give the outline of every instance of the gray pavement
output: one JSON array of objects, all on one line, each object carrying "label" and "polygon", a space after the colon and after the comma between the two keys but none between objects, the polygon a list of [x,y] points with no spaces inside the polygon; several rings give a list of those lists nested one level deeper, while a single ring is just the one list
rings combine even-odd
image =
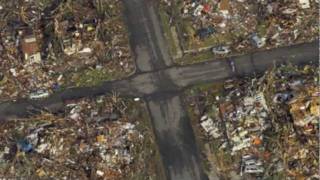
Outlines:
[{"label": "gray pavement", "polygon": [[[65,91],[54,94],[48,98],[37,101],[34,100],[22,99],[12,102],[4,102],[0,104],[0,120],[12,117],[25,117],[44,110],[56,113],[63,110],[63,103],[66,101],[86,97],[92,97],[116,91],[120,92],[123,96],[141,97],[145,97],[147,101],[159,147],[160,152],[168,179],[206,179],[201,168],[199,157],[199,151],[196,146],[193,133],[188,120],[186,112],[181,110],[184,109],[180,98],[173,98],[184,88],[199,84],[211,82],[218,82],[234,76],[243,76],[248,74],[262,72],[276,64],[283,63],[305,64],[311,62],[318,63],[318,43],[314,42],[294,46],[259,52],[251,54],[223,59],[186,66],[175,66],[151,72],[143,73],[139,73],[127,79],[105,83],[101,86],[97,87],[77,88],[68,89]],[[235,62],[236,72],[232,72],[230,64],[230,60]],[[185,125],[181,126],[173,126],[180,123]],[[168,123],[169,119],[173,122]],[[171,140],[168,145],[168,140]]]},{"label": "gray pavement", "polygon": [[166,67],[172,65],[172,61],[169,55],[163,35],[160,22],[157,14],[155,5],[154,0],[124,0],[125,8],[125,15],[128,26],[130,38],[130,42],[132,50],[133,50],[137,66],[137,72],[146,72],[161,69]]},{"label": "gray pavement", "polygon": [[[44,110],[56,113],[63,110],[63,102],[84,97],[91,97],[117,91],[123,96],[144,97],[147,103],[156,139],[167,179],[178,180],[193,180],[208,179],[204,173],[201,164],[199,152],[190,123],[187,113],[179,95],[182,90],[188,87],[199,84],[211,82],[218,82],[234,76],[243,76],[254,73],[260,73],[271,67],[275,64],[290,62],[297,64],[305,64],[311,61],[318,63],[319,56],[318,55],[319,44],[315,42],[286,47],[222,59],[218,59],[207,62],[185,66],[173,66],[164,39],[162,31],[156,11],[156,7],[153,0],[124,0],[126,20],[129,28],[130,36],[130,43],[133,50],[137,68],[136,74],[126,79],[104,83],[100,86],[94,87],[68,89],[62,92],[57,92],[48,98],[37,101],[33,100],[23,99],[11,102],[4,102],[0,104],[0,120],[6,119],[12,117],[24,117]],[[231,61],[235,63],[235,71],[232,71]]]},{"label": "gray pavement", "polygon": [[188,116],[184,109],[179,96],[173,96],[171,97],[159,98],[155,98],[147,102],[153,125],[155,134],[159,148],[160,153],[165,167],[166,174],[168,179],[177,180],[188,180],[207,179],[204,174],[200,165],[200,159],[193,132]]},{"label": "gray pavement", "polygon": [[[155,10],[156,6],[155,1],[141,0],[125,0],[126,14],[132,44],[131,44],[136,56],[137,72],[149,72],[134,77],[121,85],[128,85],[141,95],[151,95],[147,99],[147,103],[152,122],[155,135],[167,179],[178,180],[194,180],[207,179],[202,170],[198,151],[192,129],[187,114],[182,106],[181,99],[177,96],[165,98],[165,94],[170,94],[169,92],[175,91],[177,88],[170,75],[162,70],[173,64],[165,43],[158,15]],[[153,94],[163,90],[163,92],[152,97]]]},{"label": "gray pavement", "polygon": [[[178,87],[183,88],[198,84],[209,82],[216,82],[234,76],[244,76],[249,75],[253,73],[261,73],[268,69],[272,68],[275,65],[286,63],[292,63],[297,65],[306,64],[310,62],[319,64],[319,44],[317,40],[317,42],[313,42],[274,49],[256,52],[240,56],[235,56],[222,59],[217,59],[207,62],[185,66],[173,67],[165,70],[166,72]],[[232,71],[232,67],[231,62],[234,61],[235,72]]]}]

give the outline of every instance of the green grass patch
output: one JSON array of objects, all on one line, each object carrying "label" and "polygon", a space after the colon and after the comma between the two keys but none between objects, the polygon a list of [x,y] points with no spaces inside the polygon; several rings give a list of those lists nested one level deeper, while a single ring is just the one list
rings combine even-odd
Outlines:
[{"label": "green grass patch", "polygon": [[213,35],[201,42],[200,43],[197,47],[196,45],[195,48],[198,48],[212,46],[217,46],[221,44],[226,44],[232,41],[232,34],[228,33],[224,34],[215,34]]},{"label": "green grass patch", "polygon": [[177,53],[177,49],[172,32],[171,33],[171,28],[169,22],[169,17],[166,13],[164,9],[164,7],[160,6],[159,10],[159,14],[161,22],[162,22],[162,26],[164,33],[164,35],[166,39],[169,43],[169,51],[171,55],[176,55]]},{"label": "green grass patch", "polygon": [[101,85],[101,84],[103,81],[112,80],[114,76],[115,77],[114,73],[109,73],[104,70],[90,69],[88,70],[84,70],[84,72],[75,74],[73,75],[72,80],[75,84],[77,86],[81,86],[83,87],[88,86],[92,86]]},{"label": "green grass patch", "polygon": [[278,172],[278,173],[273,175],[269,177],[266,177],[265,180],[281,180],[286,179],[286,176],[284,172]]},{"label": "green grass patch", "polygon": [[207,61],[212,59],[216,57],[215,56],[210,50],[206,51],[205,51],[197,53],[190,53],[186,54],[181,58],[176,60],[176,64],[177,63],[181,65],[191,64],[196,63]]},{"label": "green grass patch", "polygon": [[267,24],[263,23],[257,26],[257,31],[258,35],[262,37],[266,35],[267,33]]}]

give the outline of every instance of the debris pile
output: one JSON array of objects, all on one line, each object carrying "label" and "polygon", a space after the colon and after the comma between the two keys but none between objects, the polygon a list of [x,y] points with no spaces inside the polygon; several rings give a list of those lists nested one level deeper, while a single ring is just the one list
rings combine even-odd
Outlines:
[{"label": "debris pile", "polygon": [[[145,148],[145,144],[149,142],[147,127],[142,126],[143,121],[136,114],[129,114],[129,103],[135,103],[132,101],[128,102],[116,97],[100,97],[96,99],[84,99],[74,102],[68,102],[64,113],[56,115],[45,113],[44,114],[26,119],[19,119],[7,122],[1,124],[0,151],[0,176],[4,178],[19,178],[21,177],[29,179],[52,179],[127,179],[134,175],[145,172],[144,177],[154,176],[151,168],[154,159],[146,159],[153,156],[152,147]],[[141,108],[139,104],[133,108]]]},{"label": "debris pile", "polygon": [[123,7],[120,0],[104,0],[88,1],[0,1],[0,16],[2,19],[0,26],[0,96],[2,100],[20,97],[26,97],[31,93],[39,93],[38,91],[49,93],[63,87],[76,86],[88,86],[95,85],[104,80],[108,80],[125,76],[134,71],[134,64],[132,60],[129,46],[127,33],[122,16]]},{"label": "debris pile", "polygon": [[[228,156],[233,160],[226,165],[226,162],[213,162],[217,164],[224,164],[224,167],[217,167],[221,175],[224,176],[232,171],[238,172],[238,176],[243,176],[247,178],[266,177],[289,177],[295,179],[306,179],[314,177],[318,179],[319,153],[318,149],[320,106],[319,100],[320,92],[318,87],[319,77],[318,79],[319,67],[307,65],[302,68],[290,65],[284,65],[267,72],[258,78],[242,80],[241,79],[226,81],[223,85],[223,93],[219,95],[212,95],[210,90],[201,93],[200,98],[193,99],[191,104],[196,105],[194,109],[201,118],[199,118],[199,127],[206,142],[213,145],[216,149],[215,153],[223,152]],[[225,161],[222,157],[219,161]]]},{"label": "debris pile", "polygon": [[162,4],[166,7],[166,12],[171,18],[170,23],[175,24],[181,33],[181,39],[186,46],[185,49],[191,49],[212,46],[225,46],[232,49],[233,52],[238,52],[247,51],[256,48],[270,48],[311,41],[315,40],[318,36],[318,15],[319,2],[315,0],[292,0],[288,5],[288,1],[273,1],[261,0],[257,1],[241,0],[213,0],[209,1],[205,0],[180,0],[174,3],[166,0],[161,0]]}]

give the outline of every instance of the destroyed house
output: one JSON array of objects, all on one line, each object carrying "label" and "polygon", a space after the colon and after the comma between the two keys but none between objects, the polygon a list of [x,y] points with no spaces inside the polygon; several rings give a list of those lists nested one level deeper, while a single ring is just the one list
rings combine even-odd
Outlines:
[{"label": "destroyed house", "polygon": [[1,42],[2,42],[4,46],[9,47],[14,47],[15,45],[16,38],[14,32],[11,30],[5,29],[3,30],[2,30],[1,34],[0,32]]},{"label": "destroyed house", "polygon": [[233,104],[230,102],[225,102],[227,103],[220,104],[219,108],[221,116],[224,117],[228,116],[228,114],[234,112],[235,108]]},{"label": "destroyed house", "polygon": [[63,52],[68,55],[72,55],[72,54],[76,53],[77,49],[77,47],[74,41],[75,41],[71,36],[67,36],[62,39],[62,44]]},{"label": "destroyed house", "polygon": [[24,58],[24,60],[31,64],[36,63],[40,63],[41,61],[41,57],[40,50],[38,44],[38,43],[35,36],[33,35],[28,35],[30,36],[25,36],[22,40],[21,44],[21,48]]}]

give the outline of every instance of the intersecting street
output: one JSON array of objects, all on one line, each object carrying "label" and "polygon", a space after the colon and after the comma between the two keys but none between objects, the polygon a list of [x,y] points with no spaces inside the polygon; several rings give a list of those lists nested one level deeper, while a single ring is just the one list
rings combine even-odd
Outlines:
[{"label": "intersecting street", "polygon": [[[244,55],[212,60],[207,62],[184,66],[180,66],[174,65],[168,51],[167,44],[164,37],[159,19],[155,2],[150,0],[124,0],[126,9],[125,15],[130,35],[130,43],[136,63],[136,73],[128,78],[104,83],[100,86],[92,87],[71,88],[61,92],[56,93],[45,99],[35,100],[21,99],[0,104],[0,119],[6,119],[12,117],[24,117],[45,110],[52,112],[57,112],[63,109],[63,101],[86,97],[91,97],[117,91],[123,96],[144,98],[146,102],[152,123],[156,140],[167,179],[178,180],[193,180],[208,179],[201,166],[200,152],[197,146],[189,118],[182,100],[181,92],[187,88],[198,84],[219,82],[235,76],[245,76],[254,73],[261,73],[276,64],[286,63],[301,64],[312,62],[317,63],[319,46],[318,42],[309,43],[296,45],[269,50],[256,52]],[[231,62],[235,63],[235,71],[232,70]]]}]

